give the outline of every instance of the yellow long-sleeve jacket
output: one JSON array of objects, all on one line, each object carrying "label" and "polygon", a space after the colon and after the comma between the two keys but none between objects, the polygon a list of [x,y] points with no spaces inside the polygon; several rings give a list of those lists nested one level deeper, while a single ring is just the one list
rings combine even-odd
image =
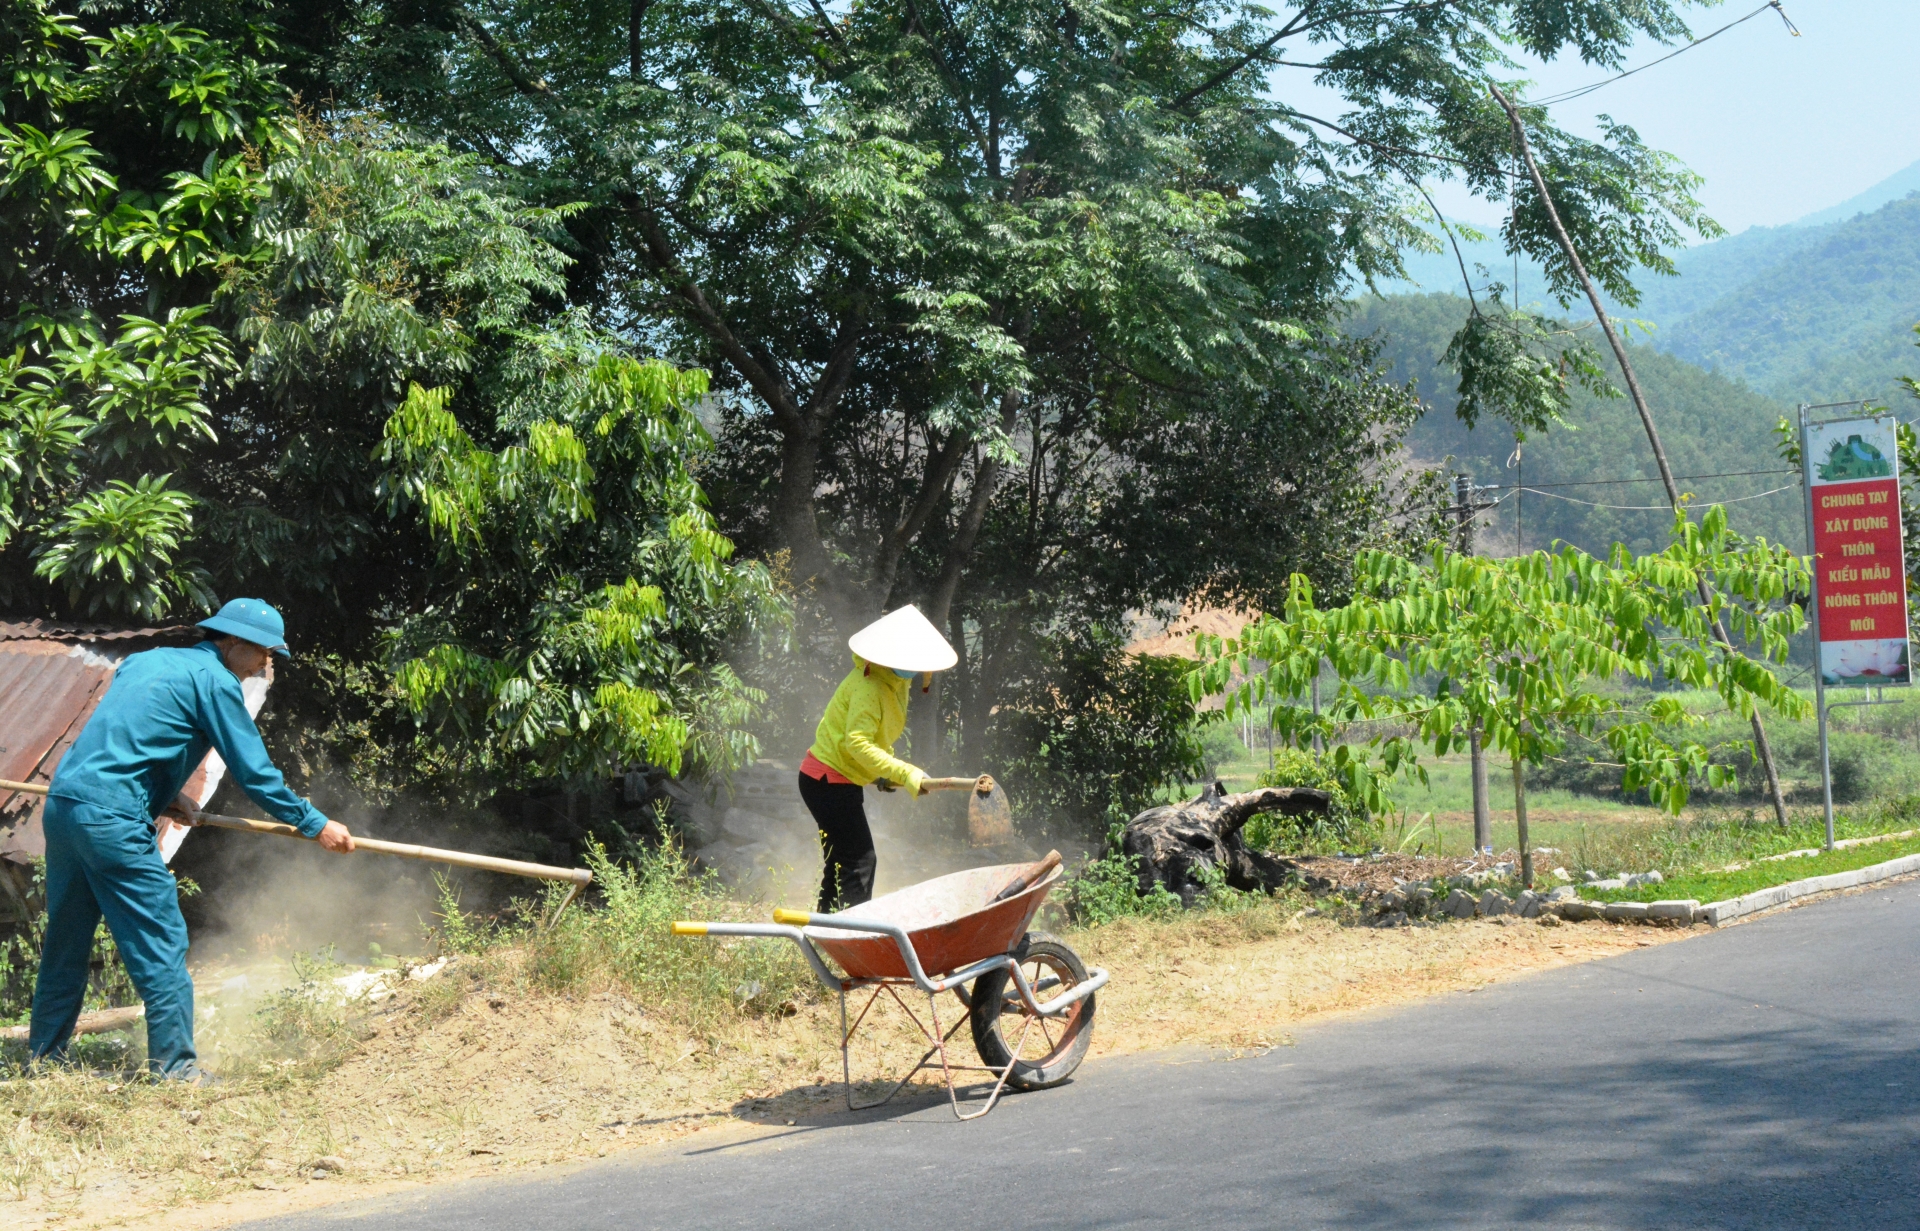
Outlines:
[{"label": "yellow long-sleeve jacket", "polygon": [[864,786],[882,777],[904,786],[917,796],[926,774],[920,769],[892,755],[892,746],[904,730],[911,683],[886,667],[871,665],[855,654],[852,671],[838,685],[818,725],[811,749],[813,756],[853,782]]}]

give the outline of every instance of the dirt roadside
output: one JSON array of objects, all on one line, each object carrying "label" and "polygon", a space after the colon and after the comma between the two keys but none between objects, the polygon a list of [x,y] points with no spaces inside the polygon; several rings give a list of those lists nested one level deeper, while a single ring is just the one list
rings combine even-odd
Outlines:
[{"label": "dirt roadside", "polygon": [[[77,1173],[58,1192],[30,1188],[0,1214],[0,1225],[27,1227],[152,1227],[192,1231],[444,1182],[567,1166],[700,1133],[753,1134],[832,1114],[839,1106],[835,1006],[807,1005],[790,1017],[757,1021],[723,1041],[688,1038],[616,992],[571,998],[470,989],[456,982],[389,1001],[355,1054],[320,1081],[264,1096],[201,1098],[177,1123],[165,1120],[136,1165]],[[1261,909],[1238,915],[1198,915],[1160,922],[1127,920],[1068,937],[1089,963],[1109,967],[1114,981],[1100,996],[1098,1024],[1090,1060],[1175,1047],[1214,1047],[1232,1055],[1286,1044],[1293,1026],[1397,1005],[1684,938],[1690,932],[1595,923],[1546,927],[1512,918],[1386,929],[1350,926],[1303,911]],[[888,1020],[856,1059],[856,1077],[912,1057],[904,1021]],[[338,1168],[314,1179],[315,1161],[325,1158]]]}]

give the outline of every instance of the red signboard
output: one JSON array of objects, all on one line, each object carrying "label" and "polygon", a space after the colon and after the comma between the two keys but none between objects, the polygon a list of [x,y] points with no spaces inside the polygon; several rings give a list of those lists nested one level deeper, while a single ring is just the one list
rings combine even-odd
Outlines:
[{"label": "red signboard", "polygon": [[1907,636],[1898,483],[1892,478],[1817,487],[1814,493],[1814,548],[1819,574],[1818,637],[1824,642],[1884,639]]},{"label": "red signboard", "polygon": [[1814,622],[1822,681],[1829,685],[1903,684],[1909,682],[1907,611],[1899,480],[1892,418],[1882,416],[1808,425],[1805,441],[1816,604]]}]

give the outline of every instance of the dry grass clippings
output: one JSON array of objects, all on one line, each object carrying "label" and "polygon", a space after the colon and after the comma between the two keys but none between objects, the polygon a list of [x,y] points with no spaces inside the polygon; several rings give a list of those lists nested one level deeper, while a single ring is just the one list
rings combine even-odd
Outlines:
[{"label": "dry grass clippings", "polygon": [[[361,1001],[315,1021],[325,1046],[304,1058],[257,1054],[230,1063],[231,1083],[205,1091],[72,1072],[0,1083],[0,1109],[13,1123],[0,1131],[0,1186],[19,1214],[59,1215],[64,1226],[113,1226],[159,1216],[170,1225],[211,1225],[372,1189],[564,1161],[677,1138],[719,1122],[783,1122],[839,1110],[838,1007],[817,993],[723,1019],[648,1002],[615,980],[549,991],[540,953],[499,947],[459,962],[375,1006]],[[1686,933],[1589,924],[1550,929],[1496,920],[1377,930],[1309,916],[1291,899],[1158,921],[1131,919],[1063,934],[1089,964],[1107,966],[1114,980],[1100,995],[1093,1055],[1108,1056],[1185,1044],[1249,1050],[1284,1044],[1290,1027],[1673,939]],[[884,999],[858,1037],[855,1079],[904,1071],[924,1048],[904,1014]],[[954,1041],[959,1060],[974,1061],[964,1025]],[[953,1025],[961,1008],[943,996],[940,1025]],[[288,1002],[282,1018],[320,1010]],[[925,996],[903,998],[924,1017]]]}]

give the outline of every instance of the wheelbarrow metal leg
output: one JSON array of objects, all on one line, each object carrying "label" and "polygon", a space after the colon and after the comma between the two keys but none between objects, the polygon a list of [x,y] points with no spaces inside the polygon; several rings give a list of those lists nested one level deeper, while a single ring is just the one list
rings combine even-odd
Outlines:
[{"label": "wheelbarrow metal leg", "polygon": [[[840,1005],[842,1037],[843,1083],[847,1106],[852,1111],[872,1109],[888,1103],[921,1071],[929,1067],[928,1062],[935,1054],[941,1055],[943,1071],[946,1067],[945,1042],[966,1022],[964,1017],[942,1035],[938,1033],[938,1016],[934,1014],[934,1029],[930,1030],[900,998],[892,985],[878,986],[849,1028],[846,1019],[846,989],[840,991]],[[932,1044],[915,1065],[882,1097],[873,1102],[855,1103],[850,1070],[850,1044],[852,1035],[859,1027],[882,992],[890,995]],[[952,1084],[949,1076],[948,1087],[951,1092]]]}]

